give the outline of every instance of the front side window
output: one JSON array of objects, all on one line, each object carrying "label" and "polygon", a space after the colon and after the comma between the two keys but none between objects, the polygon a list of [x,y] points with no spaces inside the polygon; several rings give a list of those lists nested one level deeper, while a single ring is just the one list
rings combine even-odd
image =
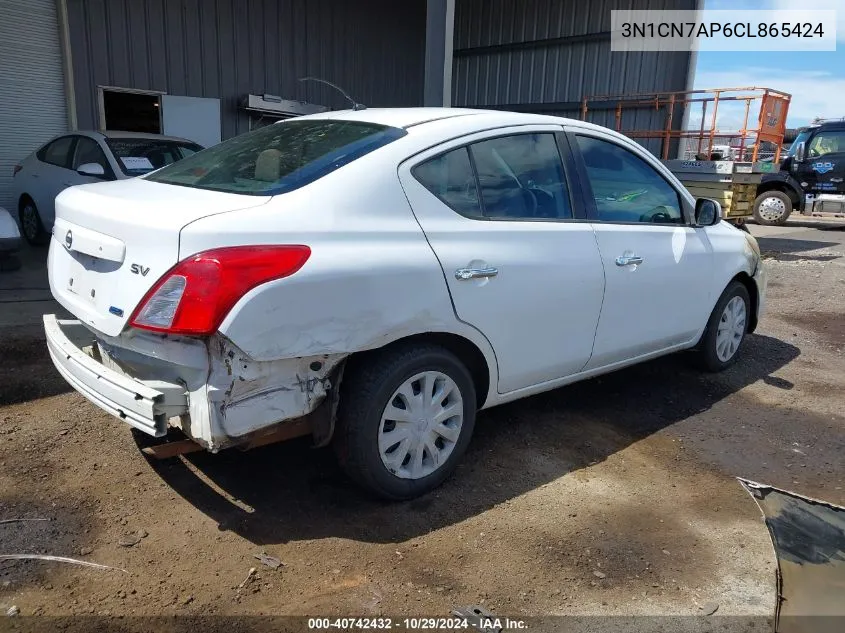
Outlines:
[{"label": "front side window", "polygon": [[467,217],[478,219],[518,220],[525,219],[572,219],[569,194],[555,136],[550,133],[507,135],[479,142],[452,151],[429,160],[414,168],[413,174],[424,186],[457,212]]},{"label": "front side window", "polygon": [[68,167],[70,160],[70,151],[73,145],[74,140],[72,136],[67,136],[58,139],[49,144],[40,152],[38,157],[45,162],[62,167]]},{"label": "front side window", "polygon": [[405,135],[402,129],[366,122],[320,119],[316,120],[290,120],[264,127],[231,139],[151,174],[149,180],[169,184],[234,193],[271,196],[284,193],[308,184],[349,163]]},{"label": "front side window", "polygon": [[818,133],[811,141],[808,148],[807,155],[812,158],[819,157],[829,154],[845,152],[845,130],[841,131],[831,131]]},{"label": "front side window", "polygon": [[186,157],[194,154],[202,150],[202,146],[194,143],[151,138],[118,137],[106,139],[106,143],[123,173],[129,176],[139,176],[174,163]]},{"label": "front side window", "polygon": [[634,223],[656,223],[685,224],[678,193],[653,167],[632,152],[616,144],[592,137],[578,135],[577,141],[595,201],[599,220],[607,222]]}]

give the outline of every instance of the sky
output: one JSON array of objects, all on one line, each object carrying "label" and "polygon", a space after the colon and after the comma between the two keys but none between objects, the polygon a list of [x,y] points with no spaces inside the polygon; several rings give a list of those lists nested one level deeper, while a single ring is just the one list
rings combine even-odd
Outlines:
[{"label": "sky", "polygon": [[[695,77],[695,89],[754,86],[771,88],[792,94],[787,127],[798,127],[806,124],[816,117],[831,118],[845,117],[845,0],[721,0],[705,0],[704,9],[776,9],[781,10],[812,9],[816,10],[831,9],[837,10],[837,51],[830,52],[699,52]],[[740,127],[744,106],[725,109],[718,121],[719,128]],[[752,103],[752,114],[756,114],[755,106],[760,106],[758,101]]]}]

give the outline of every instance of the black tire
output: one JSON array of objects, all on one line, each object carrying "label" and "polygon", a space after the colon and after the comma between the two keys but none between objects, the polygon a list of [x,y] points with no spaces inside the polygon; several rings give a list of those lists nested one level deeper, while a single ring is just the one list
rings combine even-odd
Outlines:
[{"label": "black tire", "polygon": [[[390,500],[404,500],[420,496],[432,490],[445,481],[454,470],[469,444],[474,427],[477,405],[474,384],[469,371],[457,357],[446,349],[430,344],[406,344],[383,351],[371,353],[347,367],[341,386],[337,424],[332,445],[341,466],[351,479],[375,495]],[[456,384],[463,402],[463,420],[458,438],[445,462],[430,474],[418,479],[402,478],[390,472],[383,462],[378,447],[378,439],[382,415],[391,397],[405,381],[424,371],[438,371],[448,376]]]},{"label": "black tire", "polygon": [[[703,335],[696,348],[697,363],[701,369],[711,372],[720,372],[731,366],[736,361],[740,354],[742,346],[747,336],[751,315],[751,300],[747,289],[741,282],[735,281],[729,284],[719,299],[709,319]],[[732,356],[726,360],[720,359],[717,352],[717,336],[719,324],[726,306],[735,297],[740,297],[745,305],[745,330]]]},{"label": "black tire", "polygon": [[[793,209],[793,205],[789,196],[785,193],[781,191],[771,190],[758,195],[754,203],[753,214],[756,222],[762,225],[771,226],[781,226],[785,224]],[[775,217],[767,213],[768,217],[765,217],[761,214],[766,212],[760,208],[770,199],[774,199],[783,205],[782,212]]]},{"label": "black tire", "polygon": [[0,254],[0,272],[12,272],[21,269],[21,262],[19,258],[16,254]]},{"label": "black tire", "polygon": [[30,198],[26,197],[21,201],[19,214],[22,234],[28,243],[33,246],[41,246],[49,244],[50,234],[45,230],[35,203]]}]

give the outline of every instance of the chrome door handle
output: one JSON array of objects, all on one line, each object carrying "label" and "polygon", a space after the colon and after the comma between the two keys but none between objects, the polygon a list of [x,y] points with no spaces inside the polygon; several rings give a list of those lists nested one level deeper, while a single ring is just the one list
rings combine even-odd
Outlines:
[{"label": "chrome door handle", "polygon": [[615,262],[617,266],[624,266],[642,264],[644,260],[639,256],[634,255],[632,256],[621,256],[616,258]]},{"label": "chrome door handle", "polygon": [[488,278],[498,276],[498,269],[494,267],[478,268],[463,268],[455,270],[455,278],[458,280],[467,280],[481,278]]}]

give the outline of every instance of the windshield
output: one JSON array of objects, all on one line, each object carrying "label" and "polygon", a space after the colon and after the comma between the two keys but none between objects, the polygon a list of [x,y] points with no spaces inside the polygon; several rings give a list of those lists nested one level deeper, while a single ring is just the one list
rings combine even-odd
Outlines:
[{"label": "windshield", "polygon": [[802,130],[795,139],[787,152],[786,157],[790,157],[794,156],[796,149],[799,144],[806,141],[810,134],[811,130]]},{"label": "windshield", "polygon": [[289,120],[258,129],[227,141],[149,176],[149,180],[169,184],[251,195],[275,195],[287,192],[312,182],[354,160],[405,135],[405,130],[371,123],[331,120]]},{"label": "windshield", "polygon": [[152,138],[107,138],[106,143],[114,155],[119,166],[123,173],[129,176],[139,176],[173,163],[201,151],[203,147],[195,143],[156,139]]}]

